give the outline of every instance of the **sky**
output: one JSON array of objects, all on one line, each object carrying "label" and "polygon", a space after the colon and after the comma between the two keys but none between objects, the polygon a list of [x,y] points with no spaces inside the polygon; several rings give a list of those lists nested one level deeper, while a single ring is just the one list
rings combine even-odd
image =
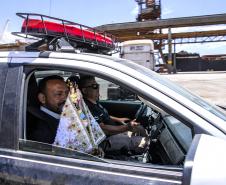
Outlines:
[{"label": "sky", "polygon": [[[137,3],[133,0],[87,0],[89,1],[81,0],[8,0],[1,3],[0,10],[0,32],[1,34],[8,19],[9,23],[7,28],[7,32],[20,31],[22,19],[16,16],[16,12],[34,13],[38,13],[52,16],[83,24],[91,27],[98,26],[105,24],[128,22],[133,22],[136,18],[138,10]],[[162,19],[180,17],[226,13],[226,1],[224,0],[162,0]],[[189,52],[196,52],[202,54],[221,54],[226,53],[226,42],[222,42],[220,43],[194,44],[177,45],[176,50],[178,52],[182,50],[185,50]],[[10,40],[7,36],[4,38]]]}]

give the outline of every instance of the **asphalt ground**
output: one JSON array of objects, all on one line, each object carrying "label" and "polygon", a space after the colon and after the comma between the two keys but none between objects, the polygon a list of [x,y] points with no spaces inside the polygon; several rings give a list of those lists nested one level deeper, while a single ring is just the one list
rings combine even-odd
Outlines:
[{"label": "asphalt ground", "polygon": [[201,97],[210,102],[221,106],[226,107],[226,71],[222,72],[210,72],[194,73],[196,72],[191,73],[187,73],[167,74],[163,74],[165,77],[171,80],[187,89],[193,93]]}]

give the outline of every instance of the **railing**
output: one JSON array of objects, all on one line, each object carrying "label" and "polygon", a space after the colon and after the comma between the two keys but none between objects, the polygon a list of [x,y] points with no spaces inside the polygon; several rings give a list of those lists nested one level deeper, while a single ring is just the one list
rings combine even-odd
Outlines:
[{"label": "railing", "polygon": [[77,23],[58,18],[53,17],[39,14],[31,13],[17,13],[18,16],[24,19],[22,27],[21,32],[14,32],[13,34],[27,38],[38,38],[45,39],[48,44],[59,38],[63,38],[71,45],[75,48],[82,49],[86,49],[101,52],[108,52],[116,49],[116,38],[112,35],[102,31],[97,30],[93,28]]}]

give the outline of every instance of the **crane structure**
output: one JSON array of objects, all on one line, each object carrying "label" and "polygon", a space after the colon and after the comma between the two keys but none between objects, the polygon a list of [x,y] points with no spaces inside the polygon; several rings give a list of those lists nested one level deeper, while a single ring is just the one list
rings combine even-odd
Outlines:
[{"label": "crane structure", "polygon": [[160,19],[161,17],[161,0],[135,0],[138,4],[139,8],[139,12],[137,17],[137,21],[152,20]]}]

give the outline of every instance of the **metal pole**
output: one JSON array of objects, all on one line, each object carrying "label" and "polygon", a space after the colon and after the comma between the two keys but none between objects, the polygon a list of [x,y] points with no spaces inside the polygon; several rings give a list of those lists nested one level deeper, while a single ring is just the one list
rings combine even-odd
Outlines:
[{"label": "metal pole", "polygon": [[168,73],[171,73],[172,71],[172,41],[171,28],[168,28],[168,60],[167,61]]},{"label": "metal pole", "polygon": [[176,64],[176,44],[174,41],[174,51],[173,64],[173,72],[174,74],[177,73]]}]

